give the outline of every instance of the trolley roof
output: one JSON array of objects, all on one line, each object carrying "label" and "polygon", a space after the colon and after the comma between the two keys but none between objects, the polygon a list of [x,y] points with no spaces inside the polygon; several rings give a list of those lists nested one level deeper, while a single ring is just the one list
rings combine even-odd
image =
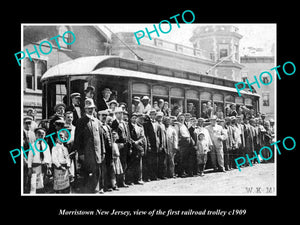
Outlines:
[{"label": "trolley roof", "polygon": [[[104,63],[111,59],[120,59],[125,60],[132,63],[139,64],[145,64],[149,66],[163,68],[165,69],[179,71],[179,70],[174,69],[167,67],[160,66],[152,63],[141,61],[129,59],[122,58],[117,56],[89,56],[87,57],[82,57],[59,64],[47,70],[42,77],[41,80],[43,82],[50,79],[68,76],[91,75],[107,75],[123,77],[127,77],[150,80],[153,80],[179,84],[189,85],[193,86],[209,88],[237,93],[236,88],[204,82],[199,81],[191,79],[186,79],[172,76],[168,76],[159,74],[140,71],[133,69],[127,69],[116,67],[111,63]],[[255,96],[260,97],[258,94],[242,90],[241,93],[243,94]],[[201,76],[212,77],[212,76],[189,72],[186,73]],[[219,78],[213,77],[215,79],[221,80],[225,80],[229,82],[235,83],[235,81]]]}]

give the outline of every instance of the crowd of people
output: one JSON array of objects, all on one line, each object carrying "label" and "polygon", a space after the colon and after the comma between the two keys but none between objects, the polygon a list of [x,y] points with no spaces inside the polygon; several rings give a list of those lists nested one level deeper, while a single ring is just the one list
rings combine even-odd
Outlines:
[{"label": "crowd of people", "polygon": [[[234,159],[248,154],[250,158],[254,156],[254,151],[258,151],[262,147],[271,144],[274,140],[274,119],[266,120],[265,114],[257,115],[245,107],[240,107],[237,112],[235,104],[231,104],[224,113],[211,107],[209,101],[198,119],[192,112],[192,107],[184,114],[178,109],[175,114],[169,109],[167,102],[161,101],[151,104],[148,96],[139,97],[134,95],[131,115],[128,114],[126,103],[120,103],[115,99],[110,98],[111,92],[109,88],[102,89],[103,98],[96,104],[94,97],[95,87],[89,86],[85,91],[85,97],[77,93],[71,93],[71,104],[67,106],[63,103],[56,104],[54,108],[55,113],[51,118],[48,126],[42,122],[37,126],[32,108],[24,118],[23,145],[24,149],[29,149],[39,138],[40,140],[34,147],[42,151],[29,151],[27,159],[24,156],[24,193],[101,193],[120,190],[118,188],[127,188],[133,185],[142,185],[146,182],[162,179],[181,177],[204,176],[207,162],[208,161],[214,172],[225,172],[237,168]],[[258,163],[257,158],[254,158],[243,166]],[[269,152],[263,151],[263,158],[269,158]],[[40,141],[44,138],[47,142]],[[63,132],[57,132],[64,128]],[[82,99],[85,104],[81,105]]]}]

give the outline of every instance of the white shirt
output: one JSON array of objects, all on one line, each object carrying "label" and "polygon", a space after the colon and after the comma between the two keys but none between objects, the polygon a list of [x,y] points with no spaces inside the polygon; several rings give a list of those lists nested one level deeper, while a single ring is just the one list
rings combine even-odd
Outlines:
[{"label": "white shirt", "polygon": [[67,141],[68,144],[74,142],[75,132],[75,126],[72,124],[70,125],[72,129],[71,130],[70,135],[71,133],[71,136],[68,142]]},{"label": "white shirt", "polygon": [[[170,147],[175,147],[173,148],[178,149],[178,136],[176,130],[173,126],[169,125],[169,126],[170,127],[166,128],[166,133],[167,143],[168,151]],[[169,146],[172,144],[174,146]]]},{"label": "white shirt", "polygon": [[208,130],[204,127],[202,127],[198,126],[194,131],[194,134],[195,132],[197,139],[195,140],[198,140],[198,136],[200,132],[203,132],[204,134],[204,138],[208,143],[209,146],[212,146],[213,144]]},{"label": "white shirt", "polygon": [[190,137],[190,133],[188,129],[185,124],[181,123],[178,123],[178,131],[179,137],[189,138]]},{"label": "white shirt", "polygon": [[69,154],[67,149],[63,144],[57,143],[56,142],[56,147],[55,145],[52,149],[52,163],[58,167],[62,165],[60,164],[67,164],[68,168],[70,165],[70,161]]},{"label": "white shirt", "polygon": [[[44,152],[43,150],[44,157],[43,161],[41,160],[40,155],[41,153],[35,149],[35,146],[33,141],[32,143],[30,143],[34,151],[34,155],[32,151],[29,151],[28,154],[28,168],[30,168],[32,167],[32,163],[36,163],[43,164],[48,163],[46,164],[51,164],[51,156],[49,147],[47,144],[47,148]],[[46,147],[46,145],[44,141],[41,141],[42,149],[45,149]],[[37,141],[36,146],[40,151],[40,142],[38,142]]]},{"label": "white shirt", "polygon": [[144,104],[140,102],[138,106],[139,108],[138,112],[141,113],[147,114],[151,109],[152,108],[150,104],[148,103],[145,107]]}]

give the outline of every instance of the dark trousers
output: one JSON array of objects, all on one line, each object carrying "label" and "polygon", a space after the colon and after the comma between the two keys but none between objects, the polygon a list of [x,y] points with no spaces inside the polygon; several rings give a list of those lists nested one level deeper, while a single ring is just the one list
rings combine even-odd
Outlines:
[{"label": "dark trousers", "polygon": [[167,169],[167,164],[165,163],[167,163],[166,159],[167,161],[166,153],[163,151],[162,151],[158,153],[158,177],[160,178],[162,178],[166,177]]},{"label": "dark trousers", "polygon": [[236,170],[237,166],[235,162],[235,159],[239,157],[238,149],[230,149],[229,152],[229,167],[230,169],[235,168]]},{"label": "dark trousers", "polygon": [[229,157],[230,152],[229,154],[229,149],[227,148],[226,143],[223,142],[223,146],[224,160],[224,166],[227,171],[230,167],[229,166],[230,155]]},{"label": "dark trousers", "polygon": [[30,177],[28,175],[28,167],[26,163],[24,161],[23,172],[23,189],[24,193],[30,193]]},{"label": "dark trousers", "polygon": [[132,156],[128,165],[127,166],[126,181],[130,183],[135,183],[142,180],[142,165],[143,165],[142,161],[142,157],[137,155],[133,157]]},{"label": "dark trousers", "polygon": [[198,171],[197,156],[195,147],[191,147],[190,152],[190,157],[189,161],[190,165],[190,169],[191,171],[189,172],[195,175],[199,174],[198,173]]},{"label": "dark trousers", "polygon": [[190,158],[192,146],[191,146],[189,141],[184,139],[179,141],[179,151],[178,168],[178,172],[179,176],[181,176],[187,174],[191,174]]},{"label": "dark trousers", "polygon": [[114,171],[112,163],[112,159],[106,159],[105,162],[105,170],[104,177],[105,175],[104,182],[104,188],[106,189],[111,188],[115,186],[115,178]]},{"label": "dark trousers", "polygon": [[142,170],[143,178],[146,182],[147,181],[150,179],[149,171],[150,165],[151,167],[150,162],[151,164],[149,157],[150,159],[149,155],[149,152],[147,151],[142,158]]},{"label": "dark trousers", "polygon": [[123,171],[123,172],[122,176],[121,176],[124,182],[127,182],[127,170],[129,154],[128,153],[129,150],[127,146],[126,145],[127,144],[124,144],[125,146],[119,150],[120,152],[120,159]]},{"label": "dark trousers", "polygon": [[147,153],[148,155],[147,159],[148,163],[147,162],[148,170],[148,174],[149,178],[153,180],[153,179],[157,179],[158,175],[158,153],[156,152],[150,151]]},{"label": "dark trousers", "polygon": [[100,163],[102,164],[96,164],[96,166],[94,170],[92,171],[83,171],[84,180],[83,186],[84,184],[83,191],[85,193],[94,193],[98,191],[103,188],[104,188],[104,184],[103,167],[105,166],[104,163]]}]

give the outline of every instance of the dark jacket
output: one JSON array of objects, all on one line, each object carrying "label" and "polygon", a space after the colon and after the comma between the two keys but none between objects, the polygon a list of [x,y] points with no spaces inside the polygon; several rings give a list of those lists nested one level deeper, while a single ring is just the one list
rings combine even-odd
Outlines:
[{"label": "dark jacket", "polygon": [[103,129],[99,120],[94,118],[92,123],[91,119],[85,115],[85,116],[81,118],[77,121],[77,125],[75,131],[74,148],[78,151],[78,155],[84,155],[83,169],[87,172],[91,172],[94,173],[97,168],[97,164],[99,164],[103,161],[105,152],[104,133]]},{"label": "dark jacket", "polygon": [[104,110],[108,109],[108,107],[104,99],[102,98],[100,98],[97,105],[98,109],[98,111]]},{"label": "dark jacket", "polygon": [[154,153],[157,152],[157,136],[155,131],[151,123],[149,116],[146,116],[145,119],[145,123],[143,124],[146,138],[147,142],[147,151],[150,151]]},{"label": "dark jacket", "polygon": [[73,113],[73,119],[72,123],[75,127],[76,126],[78,119],[82,117],[83,115],[83,111],[84,111],[82,107],[80,107],[81,115],[78,115],[76,110],[73,104],[69,106],[68,106],[65,111],[67,112],[68,111],[72,111]]}]

